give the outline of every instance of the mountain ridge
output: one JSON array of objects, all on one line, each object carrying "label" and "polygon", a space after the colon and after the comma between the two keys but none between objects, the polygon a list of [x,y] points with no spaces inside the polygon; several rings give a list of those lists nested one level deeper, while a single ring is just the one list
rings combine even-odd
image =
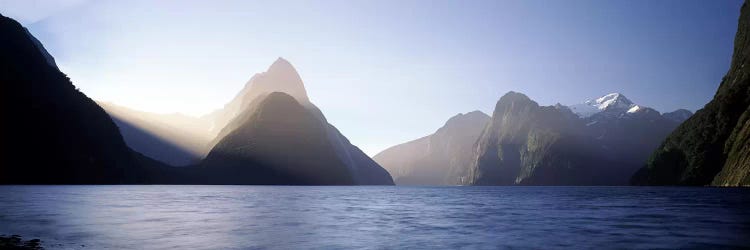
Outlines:
[{"label": "mountain ridge", "polygon": [[390,147],[375,155],[373,159],[389,171],[397,185],[456,185],[461,183],[461,177],[465,175],[465,170],[471,155],[471,147],[475,142],[484,127],[489,120],[489,116],[480,111],[473,111],[465,113],[460,113],[448,119],[444,125],[431,134],[417,139]]},{"label": "mountain ridge", "polygon": [[0,33],[3,37],[0,41],[0,75],[2,102],[1,110],[4,117],[13,118],[14,122],[3,122],[1,131],[3,140],[0,155],[0,184],[125,184],[144,183],[149,181],[143,161],[148,159],[139,156],[127,147],[116,125],[102,108],[75,87],[68,77],[56,66],[52,57],[29,31],[13,19],[0,15]]},{"label": "mountain ridge", "polygon": [[750,129],[750,67],[746,67],[750,62],[750,7],[748,1],[744,1],[740,11],[730,68],[722,79],[712,100],[683,123],[655,150],[645,165],[631,179],[631,184],[642,185],[684,185],[745,186],[750,185]]}]

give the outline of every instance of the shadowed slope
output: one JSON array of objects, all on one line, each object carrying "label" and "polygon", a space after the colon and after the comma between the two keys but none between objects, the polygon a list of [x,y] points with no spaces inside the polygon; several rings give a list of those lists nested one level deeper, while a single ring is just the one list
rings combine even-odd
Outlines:
[{"label": "shadowed slope", "polygon": [[41,184],[64,183],[133,183],[145,181],[144,172],[130,150],[125,144],[115,125],[107,114],[93,101],[77,90],[66,76],[56,68],[54,62],[41,45],[18,22],[0,15],[0,81],[2,101],[2,115],[4,119],[1,130],[0,183],[37,183]]},{"label": "shadowed slope", "polygon": [[646,166],[633,176],[632,183],[643,185],[712,185],[728,186],[750,185],[750,4],[746,0],[742,7],[734,44],[734,52],[730,68],[720,85],[713,99],[675,130],[652,155]]},{"label": "shadowed slope", "polygon": [[302,184],[323,185],[350,185],[355,184],[350,170],[340,161],[329,142],[324,125],[293,98],[285,93],[274,92],[265,96],[261,96],[226,127],[232,130],[218,142],[201,165],[213,171],[234,172],[233,169],[252,169],[252,175],[243,177],[247,180],[255,180],[254,184],[285,184],[298,185]]}]

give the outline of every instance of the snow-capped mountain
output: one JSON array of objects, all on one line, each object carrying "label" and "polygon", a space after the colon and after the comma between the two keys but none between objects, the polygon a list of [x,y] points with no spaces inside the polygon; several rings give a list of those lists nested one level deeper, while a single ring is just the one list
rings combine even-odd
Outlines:
[{"label": "snow-capped mountain", "polygon": [[571,105],[568,106],[575,114],[582,118],[587,118],[604,111],[611,111],[633,113],[643,108],[643,107],[635,104],[620,93],[610,93],[599,98],[587,101],[583,103]]},{"label": "snow-capped mountain", "polygon": [[589,125],[613,118],[623,118],[627,117],[632,118],[638,117],[643,118],[650,117],[651,120],[662,117],[678,123],[682,122],[694,114],[686,109],[681,109],[671,112],[661,113],[655,109],[634,103],[621,93],[611,93],[601,97],[580,103],[567,106],[578,117],[587,121]]},{"label": "snow-capped mountain", "polygon": [[667,118],[654,109],[633,103],[622,94],[612,93],[580,104],[567,107],[562,105],[548,106],[541,106],[523,94],[514,92],[510,92],[499,99],[490,121],[471,150],[475,153],[470,163],[467,177],[462,179],[469,185],[623,185],[635,171],[642,166],[667,135],[677,127],[690,112],[680,112],[673,114],[674,119]]}]

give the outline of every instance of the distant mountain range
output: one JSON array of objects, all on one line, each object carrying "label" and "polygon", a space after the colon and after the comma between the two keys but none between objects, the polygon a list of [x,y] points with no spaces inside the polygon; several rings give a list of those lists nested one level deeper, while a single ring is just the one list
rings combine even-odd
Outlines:
[{"label": "distant mountain range", "polygon": [[54,59],[34,37],[16,21],[0,15],[0,76],[3,116],[6,122],[0,123],[0,184],[248,184],[313,185],[393,185],[445,185],[706,185],[727,186],[750,185],[750,66],[750,11],[746,0],[742,7],[731,66],[711,102],[695,114],[683,109],[665,113],[635,103],[619,93],[611,93],[579,104],[542,106],[521,93],[509,92],[499,99],[491,116],[475,111],[454,116],[433,134],[386,149],[371,159],[339,132],[309,99],[300,75],[288,61],[279,58],[264,72],[254,75],[231,101],[221,109],[197,118],[177,114],[165,115],[138,111],[108,103],[96,103],[78,90],[56,65]]},{"label": "distant mountain range", "polygon": [[[645,161],[649,155],[669,133],[691,114],[687,109],[663,114],[650,108],[635,104],[622,94],[613,93],[580,104],[570,105],[540,106],[523,94],[510,92],[499,100],[491,118],[478,111],[451,118],[445,126],[432,135],[389,148],[373,158],[390,171],[397,184],[404,185],[517,185],[626,185],[629,178]],[[460,122],[464,125],[454,125]]]},{"label": "distant mountain range", "polygon": [[[694,115],[690,111],[682,109],[662,114],[655,110],[634,103],[619,93],[613,93],[578,104],[570,105],[540,106],[523,94],[511,92],[500,98],[490,120],[475,119],[472,126],[456,131],[443,128],[439,131],[450,131],[449,138],[466,138],[459,150],[454,149],[446,153],[435,149],[455,147],[456,143],[439,139],[447,136],[435,134],[389,148],[375,156],[376,160],[393,174],[397,184],[436,185],[450,184],[479,185],[624,185],[628,183],[639,185],[693,185],[750,186],[750,70],[748,66],[750,55],[750,9],[746,0],[742,7],[731,66],[712,101]],[[468,151],[472,156],[470,160],[455,160],[465,158]]]},{"label": "distant mountain range", "polygon": [[750,6],[746,0],[742,6],[734,44],[734,52],[730,68],[720,85],[713,99],[693,116],[675,130],[652,155],[645,166],[632,179],[632,184],[643,185],[687,185],[746,186],[750,185]]},{"label": "distant mountain range", "polygon": [[475,158],[469,167],[469,174],[464,184],[483,185],[626,185],[630,176],[644,163],[648,156],[671,131],[681,123],[650,108],[634,104],[621,94],[614,93],[580,104],[568,106],[559,105],[551,106],[540,106],[523,94],[512,92],[502,97],[497,104],[491,121],[477,141]]}]

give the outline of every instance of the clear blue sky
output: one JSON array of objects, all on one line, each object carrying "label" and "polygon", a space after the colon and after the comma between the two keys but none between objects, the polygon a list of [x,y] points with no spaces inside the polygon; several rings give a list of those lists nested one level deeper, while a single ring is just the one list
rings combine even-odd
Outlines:
[{"label": "clear blue sky", "polygon": [[387,147],[431,133],[453,115],[478,109],[490,114],[498,98],[507,91],[521,91],[544,105],[576,103],[612,92],[621,92],[635,102],[664,112],[680,108],[696,110],[710,100],[729,65],[741,0],[664,0],[578,1],[573,0],[513,1],[166,1],[0,0],[0,13],[17,19],[42,41],[61,67],[81,90],[92,98],[152,112],[178,112],[199,115],[220,107],[236,93],[254,73],[264,71],[279,55],[291,61],[301,74],[311,99],[350,140],[372,155]]}]

